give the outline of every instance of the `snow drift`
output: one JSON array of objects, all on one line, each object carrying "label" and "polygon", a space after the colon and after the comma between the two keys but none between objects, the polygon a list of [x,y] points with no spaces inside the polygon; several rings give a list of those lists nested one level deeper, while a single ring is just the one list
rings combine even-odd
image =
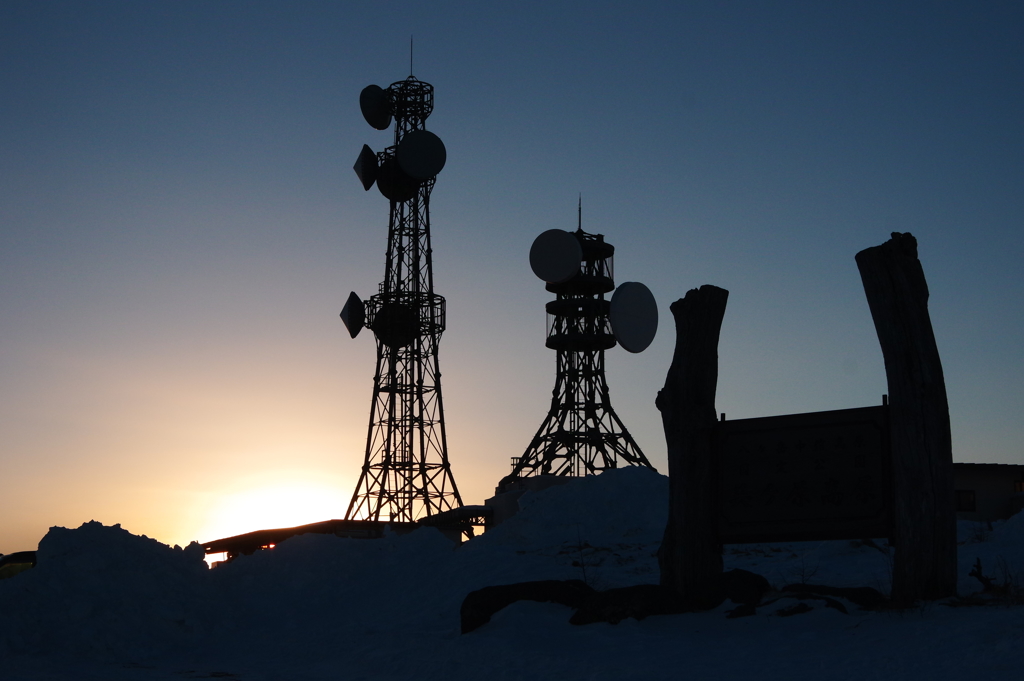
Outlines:
[{"label": "snow drift", "polygon": [[[568,624],[571,610],[551,603],[514,603],[472,634],[460,635],[459,608],[467,593],[488,586],[538,580],[582,580],[599,590],[658,582],[656,553],[667,516],[667,479],[648,469],[625,468],[522,496],[520,514],[484,535],[457,547],[431,527],[374,541],[308,534],[214,569],[207,569],[200,546],[174,547],[91,521],[76,529],[52,528],[39,545],[38,567],[0,582],[0,660],[5,680],[35,677],[128,679],[175,678],[229,674],[244,679],[420,678],[431,679],[557,677],[564,678],[661,678],[685,667],[701,678],[811,678],[827,669],[834,678],[925,678],[924,674],[949,676],[955,668],[980,679],[982,670],[1013,664],[1024,636],[1018,608],[950,608],[926,605],[917,615],[814,610],[786,619],[769,607],[743,619],[725,619],[729,603],[714,611],[575,627]],[[890,554],[883,540],[727,546],[725,564],[763,574],[774,586],[801,581],[843,586],[870,586],[887,592]],[[961,522],[960,593],[979,591],[981,582],[968,576],[977,558],[996,581],[1019,580],[1024,567],[1024,515],[993,526]],[[870,662],[880,654],[888,660],[883,666]],[[84,672],[98,664],[94,678]]]}]

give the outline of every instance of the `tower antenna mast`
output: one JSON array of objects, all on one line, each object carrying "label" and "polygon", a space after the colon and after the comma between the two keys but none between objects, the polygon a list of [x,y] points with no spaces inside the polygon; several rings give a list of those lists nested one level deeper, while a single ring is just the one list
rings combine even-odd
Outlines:
[{"label": "tower antenna mast", "polygon": [[364,462],[345,517],[349,520],[412,522],[463,506],[449,463],[438,358],[438,344],[445,327],[445,299],[434,292],[429,205],[431,191],[446,160],[446,150],[440,139],[424,127],[433,107],[433,86],[411,76],[384,89],[372,84],[360,94],[360,107],[367,122],[377,130],[388,130],[394,117],[394,143],[377,154],[365,145],[354,168],[365,189],[376,185],[389,202],[390,212],[385,272],[377,292],[365,301],[353,292],[340,315],[353,338],[365,324],[376,337],[377,356]]},{"label": "tower antenna mast", "polygon": [[[512,472],[499,483],[499,492],[505,491],[518,479],[542,475],[581,476],[596,474],[623,464],[653,468],[612,407],[605,375],[605,351],[619,344],[631,352],[641,352],[649,346],[657,330],[657,305],[646,285],[628,281],[615,290],[612,265],[615,248],[600,235],[582,231],[582,200],[578,204],[578,230],[574,232],[552,229],[538,236],[530,250],[530,263],[535,274],[547,283],[546,289],[558,297],[545,305],[548,316],[546,346],[557,351],[556,380],[548,413],[523,455],[512,459]],[[610,302],[604,295],[616,290]]]}]

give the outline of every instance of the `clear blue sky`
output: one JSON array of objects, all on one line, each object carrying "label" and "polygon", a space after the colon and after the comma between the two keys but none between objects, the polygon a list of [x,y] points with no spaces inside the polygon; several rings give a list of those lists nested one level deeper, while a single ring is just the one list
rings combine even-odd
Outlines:
[{"label": "clear blue sky", "polygon": [[[554,377],[554,353],[543,348],[546,292],[527,265],[530,242],[545,229],[575,227],[577,195],[583,195],[583,227],[616,245],[616,279],[644,281],[659,299],[663,327],[644,354],[609,351],[608,374],[613,405],[656,466],[665,470],[665,447],[654,399],[669,365],[673,340],[668,304],[705,282],[731,291],[720,347],[719,410],[734,418],[873,405],[886,390],[882,359],[853,258],[901,230],[915,234],[931,292],[931,314],[946,374],[956,461],[1024,463],[1024,276],[1024,5],[1016,2],[680,2],[646,3],[32,2],[0,4],[0,503],[0,552],[32,548],[48,527],[96,519],[174,543],[265,525],[342,516],[362,461],[375,358],[370,334],[350,341],[337,315],[350,289],[370,295],[383,275],[388,203],[375,189],[365,193],[350,169],[362,144],[382,148],[390,135],[367,127],[358,110],[358,92],[370,82],[385,86],[408,75],[408,36],[415,34],[415,75],[437,88],[430,128],[444,139],[449,157],[431,198],[436,290],[448,299],[448,328],[440,347],[451,462],[466,502],[479,504],[526,446],[546,412]],[[316,499],[309,518],[287,515]]]}]

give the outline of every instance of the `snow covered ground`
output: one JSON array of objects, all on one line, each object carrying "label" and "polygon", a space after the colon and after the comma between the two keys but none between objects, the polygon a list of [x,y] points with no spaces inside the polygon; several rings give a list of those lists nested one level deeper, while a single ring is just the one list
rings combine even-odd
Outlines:
[{"label": "snow covered ground", "polygon": [[[77,529],[53,528],[39,544],[38,567],[0,582],[0,679],[132,680],[225,678],[246,680],[367,679],[823,679],[1018,679],[1024,631],[1024,607],[1003,605],[953,607],[941,601],[908,611],[862,611],[851,605],[847,615],[812,600],[810,612],[782,617],[792,598],[759,608],[755,616],[728,619],[729,601],[713,611],[577,626],[568,623],[572,610],[556,604],[518,602],[497,613],[486,626],[460,635],[459,607],[468,592],[485,586],[541,579],[584,579],[597,589],[658,582],[656,552],[665,522],[667,479],[648,470],[630,467],[522,497],[523,511],[510,521],[458,548],[431,528],[374,541],[305,534],[274,548],[208,571],[200,547],[172,548],[117,528],[90,522]],[[725,568],[739,567],[763,574],[775,587],[797,581],[888,590],[890,558],[884,543],[832,542],[727,546]],[[987,575],[1024,584],[1024,514],[994,526],[960,523],[960,596],[982,588],[968,573],[978,557]]]}]

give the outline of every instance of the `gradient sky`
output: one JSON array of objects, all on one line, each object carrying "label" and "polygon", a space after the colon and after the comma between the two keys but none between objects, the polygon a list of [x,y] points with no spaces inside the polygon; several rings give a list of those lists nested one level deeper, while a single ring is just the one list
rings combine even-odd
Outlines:
[{"label": "gradient sky", "polygon": [[426,125],[445,141],[449,157],[431,198],[436,291],[448,299],[448,329],[440,344],[450,460],[466,503],[481,503],[527,445],[546,412],[554,379],[554,353],[544,348],[546,292],[528,266],[529,244],[544,229],[575,227],[577,195],[583,194],[583,227],[616,245],[616,281],[642,280],[658,298],[663,323],[655,343],[640,356],[613,349],[607,358],[612,404],[656,467],[665,471],[665,444],[654,400],[669,365],[674,339],[668,304],[706,282],[731,291],[721,338],[718,408],[732,419],[879,404],[886,387],[881,355],[853,256],[899,230],[914,233],[931,291],[930,310],[945,371],[956,461],[1024,463],[1024,275],[1024,5],[1018,2],[668,2],[662,3],[18,2],[0,6],[0,553],[33,548],[48,527],[97,520],[171,543],[343,516],[363,459],[375,354],[371,333],[350,341],[337,315],[350,289],[369,297],[383,276],[388,204],[375,189],[364,193],[351,168],[363,143],[380,150],[391,138],[362,121],[357,98],[365,84],[388,85],[409,75],[409,35],[415,34],[414,74],[436,87],[435,111]]}]

